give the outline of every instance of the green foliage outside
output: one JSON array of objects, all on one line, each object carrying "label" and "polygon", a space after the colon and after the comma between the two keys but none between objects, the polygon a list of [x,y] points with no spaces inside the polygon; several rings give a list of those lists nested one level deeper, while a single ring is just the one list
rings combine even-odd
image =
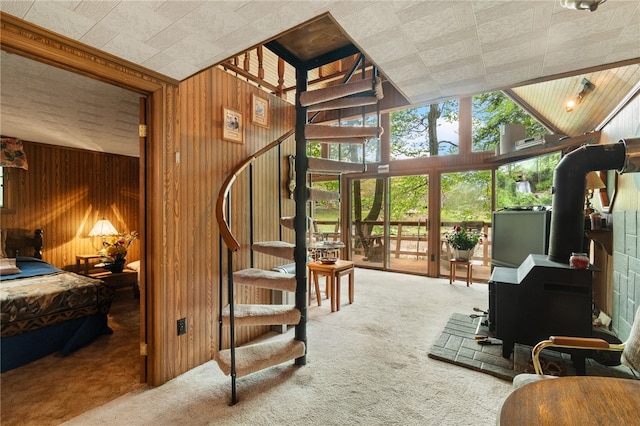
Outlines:
[{"label": "green foliage outside", "polygon": [[526,138],[549,133],[542,125],[501,92],[490,92],[473,97],[472,104],[472,125],[473,137],[472,142],[474,151],[493,150],[500,142],[500,125],[516,123],[524,125],[526,130]]},{"label": "green foliage outside", "polygon": [[446,222],[479,221],[491,222],[491,174],[489,170],[483,171],[473,171],[443,174],[441,181],[442,192],[441,195],[441,221]]},{"label": "green foliage outside", "polygon": [[[437,119],[451,123],[459,121],[458,100],[429,106],[393,112],[391,116],[391,152],[393,158],[412,158],[433,155],[444,155],[458,152],[457,141],[438,140]],[[496,208],[519,205],[550,205],[553,170],[561,156],[557,153],[503,166],[496,171]],[[491,172],[487,170],[444,173],[441,179],[441,217],[443,222],[491,221]],[[491,150],[500,144],[500,128],[501,124],[520,123],[526,126],[526,138],[548,133],[548,131],[500,91],[475,96],[472,101],[472,147],[474,151]],[[392,221],[426,218],[428,214],[428,175],[393,177],[390,184],[391,205],[389,214]],[[376,178],[354,182],[353,219],[368,220],[381,220],[383,215],[381,206],[382,188]],[[362,161],[362,152],[346,146],[330,146],[330,158],[357,162]],[[338,218],[338,212],[334,206],[318,203],[314,213],[318,220]],[[517,191],[517,181],[524,174],[531,185],[531,193],[525,193]],[[319,155],[320,144],[310,144],[309,155]],[[336,183],[322,183],[328,189],[333,189]]]},{"label": "green foliage outside", "polygon": [[458,101],[454,100],[438,104],[434,104],[422,107],[395,111],[391,113],[391,145],[390,150],[391,158],[395,160],[405,158],[416,158],[428,156],[458,154],[458,145],[457,141],[439,139],[438,131],[438,118],[450,123],[456,123],[458,116]]}]

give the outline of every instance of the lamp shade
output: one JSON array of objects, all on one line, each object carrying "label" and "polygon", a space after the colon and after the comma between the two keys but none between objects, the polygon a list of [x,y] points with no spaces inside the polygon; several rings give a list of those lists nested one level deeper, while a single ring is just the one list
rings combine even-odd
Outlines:
[{"label": "lamp shade", "polygon": [[586,189],[591,190],[598,189],[602,189],[606,187],[604,183],[597,172],[593,171],[592,171],[587,174],[586,181]]},{"label": "lamp shade", "polygon": [[105,218],[101,218],[103,219],[98,220],[91,230],[88,235],[91,236],[105,236],[116,235],[119,233],[116,229],[111,223],[110,221]]}]

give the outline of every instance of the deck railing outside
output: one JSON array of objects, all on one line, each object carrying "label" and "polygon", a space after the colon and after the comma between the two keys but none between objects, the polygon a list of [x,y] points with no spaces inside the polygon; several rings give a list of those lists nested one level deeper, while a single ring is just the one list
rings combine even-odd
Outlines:
[{"label": "deck railing outside", "polygon": [[[428,256],[427,250],[428,238],[433,233],[428,230],[426,221],[408,220],[404,221],[390,221],[390,246],[389,253],[391,257],[399,258],[403,257],[424,258]],[[473,228],[480,228],[481,232],[487,236],[482,243],[477,245],[471,260],[480,263],[484,266],[489,266],[491,259],[491,222],[473,222]],[[317,220],[315,224],[314,234],[316,238],[323,239],[336,240],[340,238],[338,221],[324,220]],[[448,232],[456,226],[469,226],[469,222],[441,222],[439,230],[437,235],[441,243],[441,253],[445,256],[450,255],[451,250],[444,236]],[[372,228],[372,232],[364,238],[370,241],[383,238],[383,221],[362,221],[362,224]],[[354,254],[364,255],[364,249],[361,239],[353,228],[351,235],[352,245]]]}]

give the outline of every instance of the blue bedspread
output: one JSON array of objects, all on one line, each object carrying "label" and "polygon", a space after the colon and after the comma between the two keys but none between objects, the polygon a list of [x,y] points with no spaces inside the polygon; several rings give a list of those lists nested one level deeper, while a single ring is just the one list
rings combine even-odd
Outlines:
[{"label": "blue bedspread", "polygon": [[86,276],[61,270],[46,262],[34,258],[18,257],[15,265],[21,270],[20,274],[0,276],[0,371],[5,372],[55,352],[65,355],[96,340],[100,336],[113,333],[108,324],[108,313],[115,292],[102,281]]},{"label": "blue bedspread", "polygon": [[16,260],[16,266],[22,271],[18,274],[4,275],[0,278],[2,280],[7,280],[31,277],[50,274],[63,271],[46,262],[36,258],[26,257],[18,257]]}]

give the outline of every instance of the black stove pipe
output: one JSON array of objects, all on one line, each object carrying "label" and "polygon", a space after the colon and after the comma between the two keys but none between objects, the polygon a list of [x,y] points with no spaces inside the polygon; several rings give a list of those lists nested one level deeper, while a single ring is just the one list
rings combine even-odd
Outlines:
[{"label": "black stove pipe", "polygon": [[634,171],[636,158],[630,161],[630,152],[637,152],[640,139],[630,139],[611,144],[585,145],[575,150],[563,157],[554,170],[550,237],[548,259],[555,262],[568,264],[572,252],[583,252],[584,230],[584,205],[586,189],[586,176],[589,171],[617,169],[619,172]]}]

